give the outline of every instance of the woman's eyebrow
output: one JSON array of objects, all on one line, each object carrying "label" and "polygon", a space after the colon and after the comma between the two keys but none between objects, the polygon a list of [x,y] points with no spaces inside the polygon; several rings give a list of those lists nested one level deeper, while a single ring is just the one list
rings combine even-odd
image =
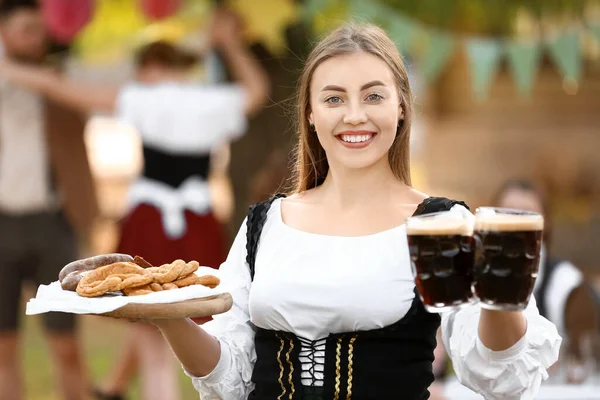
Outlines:
[{"label": "woman's eyebrow", "polygon": [[321,91],[331,91],[346,92],[346,89],[342,87],[335,85],[328,85],[321,89]]},{"label": "woman's eyebrow", "polygon": [[[361,87],[361,91],[362,91],[375,86],[386,86],[383,82],[376,80],[368,82]],[[329,91],[346,92],[346,89],[340,86],[334,85],[327,85],[320,91]]]},{"label": "woman's eyebrow", "polygon": [[361,87],[361,91],[362,91],[375,86],[386,86],[383,82],[376,80],[375,80],[367,83]]}]

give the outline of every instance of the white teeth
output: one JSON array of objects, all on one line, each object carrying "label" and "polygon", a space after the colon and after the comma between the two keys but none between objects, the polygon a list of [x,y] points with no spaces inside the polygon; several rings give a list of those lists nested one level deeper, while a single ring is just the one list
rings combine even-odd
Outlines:
[{"label": "white teeth", "polygon": [[363,135],[357,136],[359,135],[341,135],[341,137],[343,141],[352,143],[363,142],[367,141],[371,139],[373,135]]}]

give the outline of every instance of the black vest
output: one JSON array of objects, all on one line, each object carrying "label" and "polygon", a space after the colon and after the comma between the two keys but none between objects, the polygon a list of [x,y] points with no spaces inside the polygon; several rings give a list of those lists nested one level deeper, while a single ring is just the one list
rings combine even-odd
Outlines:
[{"label": "black vest", "polygon": [[164,183],[174,188],[178,188],[185,180],[192,176],[196,176],[205,180],[208,178],[210,166],[210,157],[208,154],[204,155],[192,155],[172,154],[152,147],[144,144],[143,148],[144,166],[142,175],[147,178]]},{"label": "black vest", "polygon": [[[392,325],[379,329],[332,334],[320,340],[311,341],[287,332],[269,330],[258,328],[255,337],[257,359],[252,376],[255,388],[248,398],[252,400],[265,400],[286,399],[295,400],[318,399],[327,400],[350,399],[356,400],[377,399],[425,400],[429,398],[428,388],[434,379],[432,371],[433,353],[436,346],[436,332],[440,324],[440,315],[426,312],[415,289],[415,297],[409,310],[404,317]],[[273,201],[283,195],[277,195],[268,200],[250,207],[247,220],[247,259],[252,279],[255,271],[254,263],[262,229],[266,220],[267,213]],[[467,205],[450,199],[429,197],[415,210],[416,215],[448,210],[455,204]],[[319,364],[323,369],[324,379],[319,383],[312,370],[312,386],[303,386],[301,379],[302,366],[299,356],[305,356],[312,360],[311,365]],[[325,356],[318,358],[313,350],[325,341]],[[322,386],[320,395],[316,395],[316,386]]]}]

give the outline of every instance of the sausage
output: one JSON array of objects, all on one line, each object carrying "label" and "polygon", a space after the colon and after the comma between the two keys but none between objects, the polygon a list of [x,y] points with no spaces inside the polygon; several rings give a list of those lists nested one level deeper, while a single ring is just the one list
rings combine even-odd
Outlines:
[{"label": "sausage", "polygon": [[79,282],[87,272],[88,271],[73,271],[65,276],[62,281],[61,284],[62,289],[65,290],[72,291],[76,291],[77,286]]},{"label": "sausage", "polygon": [[59,280],[62,284],[63,280],[69,275],[74,272],[80,272],[93,270],[99,267],[109,265],[118,262],[133,262],[133,258],[129,255],[116,253],[105,254],[74,261],[63,267],[59,274]]}]

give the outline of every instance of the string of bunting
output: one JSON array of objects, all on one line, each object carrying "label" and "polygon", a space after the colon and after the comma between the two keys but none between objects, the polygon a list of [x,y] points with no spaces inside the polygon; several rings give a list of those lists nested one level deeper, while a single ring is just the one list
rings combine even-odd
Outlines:
[{"label": "string of bunting", "polygon": [[[216,0],[40,0],[45,21],[49,32],[55,41],[66,44],[72,44],[73,54],[80,59],[90,64],[105,64],[119,61],[141,44],[160,39],[176,43],[191,42],[194,47],[202,47],[202,32],[215,5]],[[275,3],[271,0],[223,0],[223,2],[241,15],[245,22],[245,37],[248,42],[262,42],[275,56],[286,51],[285,29],[298,19],[300,7],[295,0],[279,0]]]},{"label": "string of bunting", "polygon": [[503,60],[506,59],[508,66],[520,96],[527,98],[531,93],[543,53],[546,52],[557,68],[565,83],[576,88],[581,78],[583,65],[582,37],[589,33],[600,45],[600,22],[586,24],[582,22],[538,38],[520,39],[505,37],[481,37],[461,35],[427,26],[397,10],[390,7],[377,0],[307,0],[303,16],[311,25],[316,34],[322,34],[348,19],[375,23],[385,29],[403,55],[408,55],[416,60],[425,82],[430,84],[435,82],[456,50],[463,44],[467,56],[473,93],[478,100],[485,98]]}]

